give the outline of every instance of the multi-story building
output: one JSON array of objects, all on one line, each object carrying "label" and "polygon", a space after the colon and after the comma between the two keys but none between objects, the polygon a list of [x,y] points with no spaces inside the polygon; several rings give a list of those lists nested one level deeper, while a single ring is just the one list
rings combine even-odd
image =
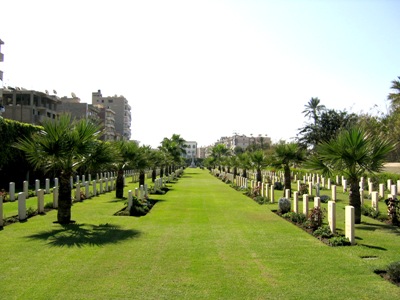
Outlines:
[{"label": "multi-story building", "polygon": [[57,111],[60,113],[70,113],[73,118],[80,119],[84,118],[85,119],[89,119],[96,120],[100,117],[98,116],[100,109],[90,104],[81,102],[80,98],[74,95],[70,98],[65,96],[60,98],[61,102],[57,107]]},{"label": "multi-story building", "polygon": [[251,145],[255,144],[261,146],[262,148],[268,145],[271,145],[271,138],[266,136],[259,135],[256,137],[252,137],[254,136],[249,137],[245,135],[238,135],[236,134],[230,137],[221,137],[219,141],[215,143],[218,144],[224,144],[228,149],[235,150],[235,148],[239,147],[243,149],[244,150]]},{"label": "multi-story building", "polygon": [[40,125],[44,119],[50,118],[51,119],[56,119],[58,115],[57,106],[62,102],[57,96],[37,91],[20,88],[16,88],[8,87],[7,89],[3,89],[3,101],[4,111],[1,115],[5,118],[32,124]]},{"label": "multi-story building", "polygon": [[197,154],[197,142],[193,141],[185,141],[184,144],[185,144],[185,148],[186,154],[183,156],[187,159],[196,158]]},{"label": "multi-story building", "polygon": [[103,107],[99,107],[99,113],[98,115],[104,127],[103,131],[104,131],[103,135],[101,139],[107,141],[118,140],[122,139],[122,136],[117,133],[115,129],[115,113],[112,109]]},{"label": "multi-story building", "polygon": [[[1,45],[5,44],[4,43],[0,38],[0,62],[3,62],[4,60],[4,55],[1,51]],[[0,70],[0,80],[3,81],[3,72],[4,71]]]},{"label": "multi-story building", "polygon": [[115,129],[117,134],[121,135],[124,140],[129,140],[131,136],[131,107],[127,100],[124,96],[116,96],[118,95],[113,96],[103,97],[100,89],[96,92],[92,92],[92,104],[97,106],[101,106],[113,110],[115,113]]},{"label": "multi-story building", "polygon": [[117,136],[115,129],[115,112],[108,108],[103,107],[81,102],[81,99],[74,94],[72,94],[72,98],[66,97],[62,97],[59,99],[63,102],[57,107],[58,113],[69,113],[73,118],[80,119],[89,119],[102,125],[103,133],[100,139],[105,141],[116,140]]},{"label": "multi-story building", "polygon": [[[4,107],[2,95],[3,94],[3,90],[2,85],[4,84],[1,84],[0,87],[0,117],[5,108]],[[4,60],[4,56],[2,52],[1,51],[1,45],[5,44],[4,43],[0,38],[0,62],[3,62]],[[0,80],[3,81],[3,72],[4,71],[0,70]]]}]

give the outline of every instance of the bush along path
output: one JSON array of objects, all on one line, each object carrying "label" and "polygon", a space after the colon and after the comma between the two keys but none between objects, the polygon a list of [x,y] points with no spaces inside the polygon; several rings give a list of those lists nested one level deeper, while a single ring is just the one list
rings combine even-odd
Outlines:
[{"label": "bush along path", "polygon": [[[0,276],[0,293],[4,299],[197,299],[374,299],[391,299],[400,297],[399,288],[383,279],[372,271],[395,261],[398,256],[398,236],[377,226],[360,234],[356,247],[328,247],[302,230],[273,213],[269,206],[258,205],[202,169],[186,169],[180,180],[169,184],[169,193],[151,196],[157,203],[146,216],[138,218],[132,217],[118,217],[113,214],[127,204],[125,199],[120,200],[106,194],[74,205],[74,217],[78,223],[64,226],[52,223],[54,212],[33,218],[25,223],[17,223],[0,232],[0,263],[5,271]],[[363,259],[367,256],[376,256],[378,259]],[[375,235],[382,235],[382,240],[375,239]],[[126,192],[135,187],[127,186]]]}]

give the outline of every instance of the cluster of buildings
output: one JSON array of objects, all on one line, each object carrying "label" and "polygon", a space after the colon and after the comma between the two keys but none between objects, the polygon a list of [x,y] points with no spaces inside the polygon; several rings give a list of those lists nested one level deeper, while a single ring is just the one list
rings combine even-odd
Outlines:
[{"label": "cluster of buildings", "polygon": [[43,92],[15,87],[7,87],[2,89],[2,117],[26,123],[40,125],[44,119],[56,119],[59,114],[68,113],[74,118],[79,119],[91,119],[100,123],[104,129],[102,139],[107,141],[116,140],[129,140],[131,136],[131,107],[124,96],[110,96],[104,97],[100,90],[92,93],[92,103],[90,104],[81,102],[80,98],[73,93],[68,97],[58,97],[54,90],[52,95],[47,91]]},{"label": "cluster of buildings", "polygon": [[197,148],[197,143],[196,146],[196,158],[204,158],[208,157],[211,153],[211,149],[217,144],[221,144],[225,145],[225,147],[233,152],[239,149],[246,150],[250,146],[256,145],[262,149],[267,148],[271,145],[271,138],[266,135],[262,136],[260,133],[258,136],[250,136],[235,134],[231,136],[221,137],[218,141],[211,145],[206,147],[201,147]]},{"label": "cluster of buildings", "polygon": [[[45,119],[56,119],[59,114],[68,113],[74,118],[79,119],[91,119],[101,124],[104,129],[102,139],[107,141],[120,140],[130,140],[131,136],[131,107],[124,96],[103,96],[100,90],[92,93],[92,103],[83,103],[73,92],[70,97],[58,97],[56,91],[50,93],[46,90],[45,92],[30,90],[18,87],[6,87],[0,88],[0,116],[5,118],[36,125],[40,125]],[[1,52],[1,47],[4,43],[0,38],[0,62],[4,62],[4,56]],[[0,69],[0,80],[3,81],[3,73]]]}]

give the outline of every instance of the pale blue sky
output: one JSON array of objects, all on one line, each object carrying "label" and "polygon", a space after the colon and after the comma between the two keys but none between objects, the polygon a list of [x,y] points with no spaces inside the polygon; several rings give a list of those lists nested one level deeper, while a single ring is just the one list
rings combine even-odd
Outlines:
[{"label": "pale blue sky", "polygon": [[293,138],[305,121],[301,112],[311,97],[319,97],[326,107],[354,112],[368,112],[376,103],[380,110],[386,112],[391,81],[400,76],[400,0],[342,0],[254,1],[250,0],[180,1],[90,1],[0,0],[0,38],[6,43],[1,47],[6,59],[0,66],[4,73],[4,84],[38,90],[57,90],[59,96],[69,95],[72,91],[84,102],[91,102],[91,92],[101,89],[104,96],[125,95],[132,107],[132,138],[152,146],[158,146],[162,139],[176,133],[188,140],[196,140],[200,146],[211,144],[222,136],[228,136],[236,132],[249,135],[267,134],[275,141]]}]

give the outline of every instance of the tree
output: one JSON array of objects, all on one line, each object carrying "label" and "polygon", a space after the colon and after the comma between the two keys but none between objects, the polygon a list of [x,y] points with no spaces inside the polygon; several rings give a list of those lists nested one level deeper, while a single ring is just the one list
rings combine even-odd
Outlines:
[{"label": "tree", "polygon": [[316,122],[308,124],[304,127],[299,129],[300,130],[297,136],[297,142],[306,148],[314,148],[318,144],[325,141],[328,141],[336,136],[340,130],[344,128],[348,128],[354,125],[357,121],[358,117],[354,113],[350,114],[345,111],[339,111],[331,109],[327,110],[324,110],[317,119]]},{"label": "tree", "polygon": [[311,169],[321,171],[325,175],[329,176],[334,172],[342,172],[348,181],[350,186],[349,201],[349,205],[353,206],[355,210],[355,223],[358,224],[361,222],[361,204],[359,186],[360,177],[366,172],[374,173],[378,172],[382,169],[385,158],[388,153],[394,149],[394,144],[389,140],[382,136],[374,136],[369,134],[364,130],[357,126],[352,128],[343,130],[336,138],[318,145],[315,153],[310,157],[305,166]]},{"label": "tree", "polygon": [[394,80],[390,83],[392,83],[391,89],[392,89],[396,91],[392,93],[389,93],[388,98],[391,102],[391,106],[393,111],[397,111],[400,107],[400,77],[399,75],[398,80]]},{"label": "tree", "polygon": [[284,172],[284,185],[285,189],[289,189],[291,193],[291,181],[290,166],[293,164],[297,164],[303,162],[305,159],[305,153],[304,149],[300,147],[297,143],[286,143],[282,142],[275,146],[275,150],[272,157],[271,165],[279,168],[283,168]]},{"label": "tree", "polygon": [[133,141],[128,141],[123,140],[117,141],[114,145],[116,150],[118,154],[115,158],[115,162],[117,170],[116,189],[116,198],[123,199],[124,187],[124,170],[130,168],[138,155],[138,151],[139,146]]},{"label": "tree", "polygon": [[97,140],[101,133],[99,127],[88,120],[84,119],[78,120],[72,120],[70,115],[61,115],[58,120],[52,120],[48,119],[43,121],[43,130],[34,134],[30,138],[19,139],[15,147],[25,152],[28,161],[32,164],[35,169],[44,169],[45,172],[53,172],[59,177],[59,204],[57,217],[57,221],[61,224],[69,224],[71,221],[71,208],[72,204],[70,178],[78,168],[86,163],[96,148]]},{"label": "tree", "polygon": [[305,117],[311,118],[314,120],[314,124],[316,124],[318,119],[319,113],[326,109],[325,106],[320,104],[320,99],[316,97],[315,99],[313,96],[305,106],[305,108],[303,112],[301,112],[305,114]]},{"label": "tree", "polygon": [[268,161],[267,156],[266,156],[264,151],[260,150],[255,150],[257,151],[251,152],[249,153],[250,161],[253,168],[256,169],[257,174],[256,179],[257,182],[262,182],[262,176],[261,172],[263,168],[264,168],[268,165]]},{"label": "tree", "polygon": [[167,152],[172,159],[172,164],[168,167],[170,168],[169,172],[173,172],[176,167],[177,166],[183,164],[183,155],[186,154],[186,149],[185,140],[182,138],[177,134],[173,134],[171,138],[172,139],[166,138],[164,138],[159,149],[163,151]]},{"label": "tree", "polygon": [[221,167],[223,163],[223,159],[228,156],[230,155],[230,150],[223,144],[217,144],[211,148],[211,156],[215,159],[215,163],[219,166],[219,171],[223,170],[221,168]]}]

